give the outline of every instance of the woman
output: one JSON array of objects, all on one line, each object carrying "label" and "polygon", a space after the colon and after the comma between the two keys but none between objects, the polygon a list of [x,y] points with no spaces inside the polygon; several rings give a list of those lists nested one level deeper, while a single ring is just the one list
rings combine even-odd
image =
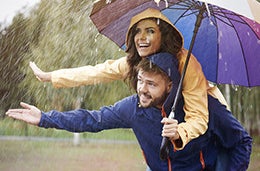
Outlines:
[{"label": "woman", "polygon": [[[102,64],[71,69],[64,69],[51,72],[42,72],[35,64],[31,63],[30,65],[38,79],[42,81],[51,81],[55,87],[70,87],[82,85],[93,84],[97,82],[106,82],[111,80],[124,79],[131,81],[136,77],[135,67],[142,58],[157,52],[168,52],[176,56],[179,62],[179,72],[183,71],[183,68],[188,51],[183,48],[183,38],[181,34],[171,22],[159,11],[155,9],[147,9],[132,18],[126,37],[126,43],[128,56],[115,60],[109,60]],[[184,80],[182,92],[184,99],[185,122],[178,124],[178,136],[176,136],[175,140],[181,140],[181,143],[174,144],[177,150],[183,149],[188,142],[206,132],[208,120],[208,104],[207,93],[208,93],[217,98],[224,104],[226,104],[220,91],[215,87],[209,87],[200,65],[194,56],[191,56]]]}]

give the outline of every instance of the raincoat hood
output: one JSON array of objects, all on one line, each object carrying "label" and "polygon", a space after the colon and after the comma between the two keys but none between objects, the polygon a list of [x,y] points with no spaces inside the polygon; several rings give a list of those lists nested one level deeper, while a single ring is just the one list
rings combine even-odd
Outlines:
[{"label": "raincoat hood", "polygon": [[133,26],[134,25],[140,21],[144,19],[152,18],[156,18],[164,21],[170,25],[173,29],[175,33],[176,31],[176,36],[180,38],[177,39],[182,41],[181,43],[183,47],[183,37],[179,30],[173,25],[169,19],[158,10],[153,8],[149,8],[136,15],[131,19],[130,23],[126,36],[126,46],[128,41],[129,36],[129,32]]},{"label": "raincoat hood", "polygon": [[148,57],[148,58],[150,61],[151,62],[157,66],[169,76],[172,82],[172,87],[170,92],[167,98],[162,107],[163,116],[164,115],[168,116],[170,114],[173,103],[175,98],[180,80],[180,74],[178,70],[178,62],[177,58],[173,55],[169,53],[163,52],[164,53],[160,53],[154,54]]}]

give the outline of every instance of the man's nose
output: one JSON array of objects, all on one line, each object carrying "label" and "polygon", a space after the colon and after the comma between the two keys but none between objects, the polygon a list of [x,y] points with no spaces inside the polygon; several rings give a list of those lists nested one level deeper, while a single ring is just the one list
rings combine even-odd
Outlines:
[{"label": "man's nose", "polygon": [[147,88],[146,84],[142,84],[141,86],[140,84],[139,91],[139,92],[146,93],[147,92]]}]

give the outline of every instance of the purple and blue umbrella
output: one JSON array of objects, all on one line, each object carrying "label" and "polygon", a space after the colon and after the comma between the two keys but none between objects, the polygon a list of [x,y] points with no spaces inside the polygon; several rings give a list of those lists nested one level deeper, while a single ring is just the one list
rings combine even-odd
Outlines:
[{"label": "purple and blue umbrella", "polygon": [[[148,8],[155,8],[161,10],[181,32],[184,38],[184,47],[191,50],[201,64],[204,74],[209,81],[216,83],[238,85],[252,87],[260,85],[260,31],[259,14],[249,15],[244,16],[240,9],[231,11],[215,5],[216,1],[212,0],[212,4],[210,4],[211,0],[204,0],[200,1],[194,0],[172,0],[158,1],[158,5],[154,0],[99,0],[93,7],[92,13],[90,17],[100,33],[104,35],[113,41],[121,48],[125,48],[125,38],[131,17]],[[201,23],[194,41],[194,47],[191,49],[191,42],[194,35],[194,30],[197,17],[201,11]],[[255,0],[246,0],[253,2],[255,9],[260,9],[260,3]],[[229,4],[231,3],[235,8],[239,2],[230,0]],[[254,20],[254,15],[258,16],[257,21]],[[206,5],[203,1],[208,1]]]}]

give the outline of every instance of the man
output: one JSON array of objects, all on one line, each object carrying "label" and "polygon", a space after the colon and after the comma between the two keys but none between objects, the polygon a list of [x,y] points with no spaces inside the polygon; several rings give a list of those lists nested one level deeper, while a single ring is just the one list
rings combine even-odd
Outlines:
[{"label": "man", "polygon": [[[215,170],[218,153],[224,155],[229,153],[230,157],[222,162],[226,166],[218,166],[227,170],[236,170],[240,169],[245,170],[248,166],[251,149],[251,144],[252,140],[243,128],[232,116],[221,103],[217,100],[209,96],[209,110],[210,114],[209,127],[208,131],[203,135],[193,140],[186,145],[184,149],[178,151],[174,150],[174,146],[182,142],[178,133],[178,123],[184,122],[185,113],[183,111],[183,101],[181,98],[175,111],[176,115],[176,119],[169,119],[165,117],[170,111],[180,78],[178,70],[178,60],[169,53],[159,53],[142,60],[137,67],[138,74],[136,83],[137,85],[137,94],[123,99],[112,106],[103,107],[99,110],[90,111],[81,109],[65,112],[51,111],[46,113],[42,112],[36,107],[23,103],[20,105],[26,109],[11,109],[7,111],[7,115],[16,119],[22,120],[31,124],[46,128],[51,128],[64,129],[73,132],[81,132],[86,131],[91,132],[95,132],[107,129],[120,128],[132,128],[143,151],[148,165],[153,171],[174,170]],[[169,156],[167,160],[160,160],[159,154],[162,136],[169,137],[173,144],[170,148]]]}]

